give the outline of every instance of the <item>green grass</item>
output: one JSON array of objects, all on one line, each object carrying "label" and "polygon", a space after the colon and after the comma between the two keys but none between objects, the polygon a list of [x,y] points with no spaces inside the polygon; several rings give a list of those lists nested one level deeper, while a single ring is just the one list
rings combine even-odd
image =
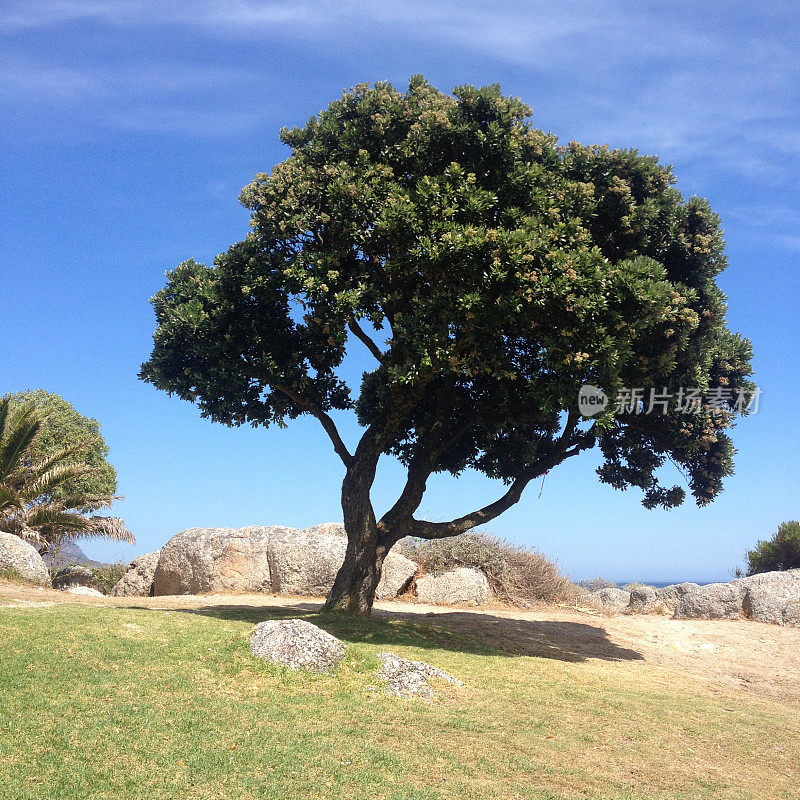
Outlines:
[{"label": "green grass", "polygon": [[[0,795],[6,800],[133,798],[303,800],[346,798],[397,800],[445,798],[747,798],[791,798],[798,755],[796,710],[765,702],[739,704],[654,670],[624,651],[598,660],[553,651],[549,657],[526,656],[481,644],[479,627],[470,635],[401,620],[356,621],[294,610],[217,607],[196,611],[71,605],[31,609],[0,609]],[[254,624],[271,616],[305,616],[349,643],[347,655],[335,674],[323,676],[279,670],[249,656],[248,637]],[[434,702],[394,700],[379,690],[377,653],[387,648],[434,664],[464,680],[464,690],[440,685]]]}]

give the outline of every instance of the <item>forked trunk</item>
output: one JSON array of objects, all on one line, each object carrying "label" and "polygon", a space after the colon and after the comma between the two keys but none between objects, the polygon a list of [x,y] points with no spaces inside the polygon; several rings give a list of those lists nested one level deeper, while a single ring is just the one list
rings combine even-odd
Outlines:
[{"label": "forked trunk", "polygon": [[323,610],[341,610],[360,615],[370,615],[387,548],[381,543],[377,524],[370,499],[370,488],[374,479],[377,456],[352,465],[342,484],[342,508],[348,543],[344,562],[338,573]]},{"label": "forked trunk", "polygon": [[365,616],[371,613],[376,590],[381,577],[383,563],[386,553],[386,548],[378,543],[375,534],[366,541],[357,541],[348,534],[348,546],[344,562],[337,575],[324,607],[325,610],[341,610]]}]

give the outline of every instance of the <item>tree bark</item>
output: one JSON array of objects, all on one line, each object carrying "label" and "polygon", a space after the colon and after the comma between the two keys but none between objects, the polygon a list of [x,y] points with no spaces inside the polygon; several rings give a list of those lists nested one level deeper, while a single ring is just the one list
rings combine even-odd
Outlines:
[{"label": "tree bark", "polygon": [[322,610],[341,610],[360,615],[370,615],[375,594],[381,575],[383,562],[389,549],[382,541],[370,498],[370,491],[374,478],[380,451],[370,439],[365,435],[345,476],[342,486],[342,510],[348,542],[345,558]]},{"label": "tree bark", "polygon": [[359,542],[350,537],[348,532],[348,547],[344,562],[338,573],[323,610],[339,610],[362,616],[368,616],[371,612],[376,590],[380,581],[384,559],[389,550],[374,536],[365,541]]}]

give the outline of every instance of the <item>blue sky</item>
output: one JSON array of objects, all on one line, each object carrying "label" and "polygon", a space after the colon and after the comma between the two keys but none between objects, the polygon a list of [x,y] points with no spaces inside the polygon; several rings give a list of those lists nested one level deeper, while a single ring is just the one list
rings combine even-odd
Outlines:
[{"label": "blue sky", "polygon": [[[314,420],[301,420],[286,430],[230,429],[202,420],[196,408],[137,381],[138,366],[149,354],[154,321],[148,298],[163,285],[165,271],[190,256],[207,261],[247,232],[247,213],[236,204],[241,186],[288,155],[276,136],[281,125],[302,124],[350,85],[387,79],[401,87],[418,71],[444,91],[460,84],[499,82],[506,93],[521,96],[534,110],[534,124],[562,139],[638,148],[674,165],[683,194],[706,196],[723,219],[731,265],[720,281],[730,301],[729,323],[754,341],[756,379],[764,392],[759,412],[736,428],[737,472],[712,507],[646,512],[635,492],[620,493],[597,483],[592,453],[561,466],[490,527],[492,532],[542,549],[574,577],[663,580],[727,578],[751,543],[800,513],[797,461],[800,355],[797,301],[800,294],[800,8],[796,3],[704,2],[245,2],[238,0],[186,3],[109,0],[4,1],[0,9],[0,236],[0,392],[40,387],[56,392],[101,422],[126,500],[116,509],[139,538],[136,547],[88,542],[89,553],[112,560],[155,549],[174,533],[189,526],[264,524],[306,525],[339,518],[340,463]],[[434,480],[421,512],[429,519],[446,519],[499,496],[503,488],[476,475]],[[378,511],[392,502],[402,476],[399,466],[386,460],[373,493]],[[353,442],[358,426],[341,418],[343,436]]]}]

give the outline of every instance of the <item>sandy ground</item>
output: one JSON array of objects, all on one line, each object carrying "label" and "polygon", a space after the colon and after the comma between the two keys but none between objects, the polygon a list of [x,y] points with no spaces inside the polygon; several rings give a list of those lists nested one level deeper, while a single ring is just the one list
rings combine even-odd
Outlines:
[{"label": "sandy ground", "polygon": [[[496,606],[478,609],[432,606],[399,600],[376,603],[375,613],[385,618],[406,618],[465,634],[515,655],[539,657],[578,662],[598,659],[624,665],[624,670],[658,672],[667,684],[671,679],[701,683],[706,690],[732,696],[743,695],[800,706],[800,630],[742,620],[679,620],[653,615],[606,615],[592,610],[549,606],[523,611]],[[314,609],[320,606],[320,599],[262,595],[171,596],[151,598],[97,598],[0,582],[0,607],[35,609],[61,603],[167,609],[199,609],[211,606],[235,606]]]}]

